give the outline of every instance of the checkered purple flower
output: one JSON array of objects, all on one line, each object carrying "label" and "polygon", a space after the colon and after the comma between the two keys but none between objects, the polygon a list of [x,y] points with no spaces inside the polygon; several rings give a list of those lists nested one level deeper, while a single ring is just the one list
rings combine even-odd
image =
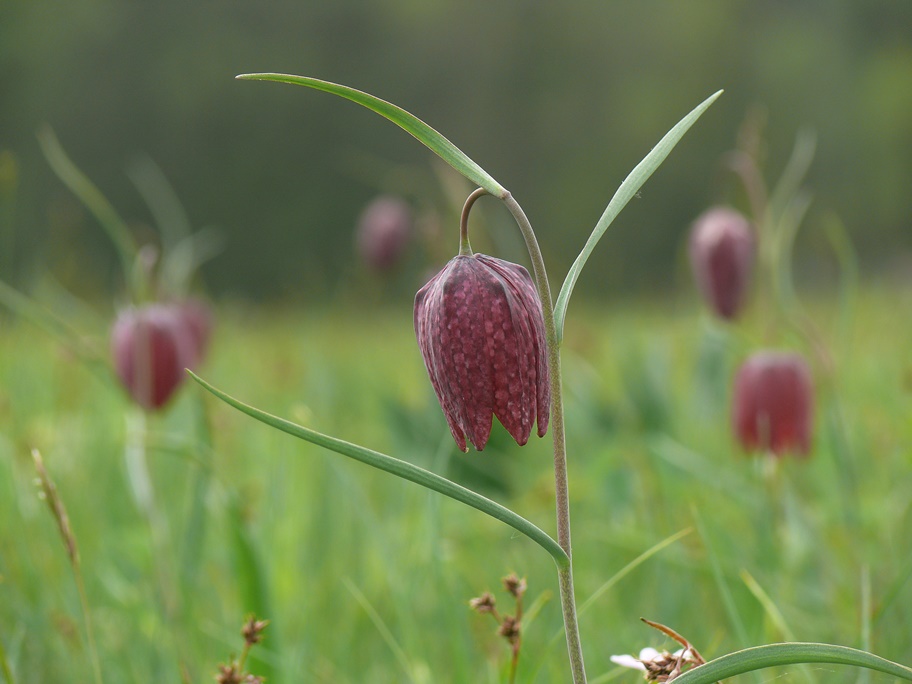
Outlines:
[{"label": "checkered purple flower", "polygon": [[414,320],[418,343],[433,386],[455,440],[462,451],[467,451],[467,440],[481,451],[487,443],[495,415],[520,446],[525,444],[536,421],[540,438],[547,432],[551,402],[546,341],[541,303],[529,273],[521,266],[480,254],[456,256],[416,294]]}]

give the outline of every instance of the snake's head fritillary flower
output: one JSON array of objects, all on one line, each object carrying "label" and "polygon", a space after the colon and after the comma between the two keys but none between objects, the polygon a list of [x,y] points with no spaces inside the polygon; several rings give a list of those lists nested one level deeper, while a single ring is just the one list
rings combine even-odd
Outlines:
[{"label": "snake's head fritillary flower", "polygon": [[717,315],[726,320],[734,319],[740,311],[746,298],[755,254],[755,239],[749,223],[740,213],[730,207],[718,206],[705,211],[694,223],[690,236],[689,250],[692,269],[700,292]]},{"label": "snake's head fritillary flower", "polygon": [[455,441],[466,452],[468,439],[480,452],[487,443],[495,415],[520,446],[525,444],[536,421],[540,438],[547,432],[551,400],[546,341],[541,303],[529,273],[522,266],[480,254],[462,255],[455,257],[416,294],[414,320],[418,344],[433,386]]},{"label": "snake's head fritillary flower", "polygon": [[379,273],[385,272],[395,267],[400,260],[412,235],[412,213],[408,204],[397,196],[381,195],[370,202],[359,217],[355,237],[357,251],[363,263],[372,270]]},{"label": "snake's head fritillary flower", "polygon": [[152,304],[123,310],[115,321],[111,335],[111,348],[116,373],[134,401],[147,410],[158,410],[167,403],[186,376],[184,369],[193,365],[195,357],[194,341],[186,323],[176,307],[160,304]]},{"label": "snake's head fritillary flower", "polygon": [[790,452],[806,455],[811,447],[814,405],[811,373],[803,357],[796,353],[775,351],[763,351],[752,354],[739,368],[734,383],[733,427],[738,440],[747,451],[762,450],[778,455]]}]

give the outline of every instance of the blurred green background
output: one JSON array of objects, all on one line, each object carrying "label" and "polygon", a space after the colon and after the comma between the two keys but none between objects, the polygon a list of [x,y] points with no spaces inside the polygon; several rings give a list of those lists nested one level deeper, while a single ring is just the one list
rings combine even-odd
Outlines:
[{"label": "blurred green background", "polygon": [[[709,94],[722,87],[727,93],[698,124],[620,218],[580,284],[590,296],[665,292],[681,278],[682,244],[690,221],[711,201],[741,202],[734,179],[720,165],[748,112],[757,107],[766,113],[766,176],[777,177],[801,128],[816,130],[819,149],[807,183],[816,198],[797,246],[798,272],[806,282],[828,287],[836,271],[820,223],[832,211],[845,223],[869,274],[910,272],[908,253],[912,244],[912,4],[906,1],[731,2],[491,2],[423,0],[297,2],[75,0],[68,2],[6,0],[0,7],[0,149],[4,154],[2,278],[20,282],[45,265],[76,292],[109,291],[119,269],[110,243],[41,157],[34,133],[43,122],[52,125],[70,156],[139,230],[150,214],[124,171],[136,154],[150,155],[172,182],[195,226],[216,225],[225,239],[223,252],[203,270],[213,294],[313,302],[351,286],[352,228],[364,204],[380,190],[404,194],[421,214],[433,207],[444,230],[439,252],[417,253],[394,291],[410,297],[428,268],[456,251],[454,207],[431,154],[396,128],[350,103],[292,86],[234,81],[237,73],[260,71],[297,73],[345,83],[399,104],[441,131],[503,183],[521,201],[538,232],[555,280],[565,272],[620,181],[671,125]],[[489,203],[493,236],[500,257],[524,259],[505,211]]]}]

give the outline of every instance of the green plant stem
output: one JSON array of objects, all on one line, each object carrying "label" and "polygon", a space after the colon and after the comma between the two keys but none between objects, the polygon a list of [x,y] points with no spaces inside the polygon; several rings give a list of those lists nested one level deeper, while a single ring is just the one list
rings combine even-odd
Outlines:
[{"label": "green plant stem", "polygon": [[552,404],[550,424],[553,442],[557,536],[558,543],[567,555],[569,562],[564,565],[558,565],[558,576],[562,611],[573,680],[575,684],[585,684],[586,677],[578,623],[573,581],[568,477],[567,472],[566,445],[560,357],[560,346],[550,288],[542,255],[530,223],[519,203],[507,192],[504,201],[520,228],[532,261],[534,279],[542,304],[549,359],[550,381]]},{"label": "green plant stem", "polygon": [[141,273],[134,268],[139,249],[126,224],[102,193],[82,171],[70,160],[52,129],[46,125],[38,131],[39,144],[50,166],[63,183],[76,195],[96,218],[114,244],[121,261],[125,279],[135,290],[135,294],[145,294],[146,284]]},{"label": "green plant stem", "polygon": [[134,501],[150,530],[152,549],[152,563],[158,581],[163,617],[170,635],[181,666],[191,661],[184,656],[185,644],[176,621],[178,610],[178,600],[176,584],[167,561],[171,556],[170,533],[167,520],[157,503],[154,486],[149,469],[147,457],[148,445],[147,414],[138,408],[132,408],[127,415],[127,442],[124,454],[130,488]]},{"label": "green plant stem", "polygon": [[7,659],[6,654],[3,648],[2,641],[0,641],[0,673],[3,673],[5,684],[15,684],[15,680],[10,666]]},{"label": "green plant stem", "polygon": [[468,235],[468,217],[472,207],[477,199],[482,196],[488,194],[487,190],[483,188],[479,188],[470,194],[465,203],[461,214],[460,223],[460,235],[459,256],[471,255],[472,251]]}]

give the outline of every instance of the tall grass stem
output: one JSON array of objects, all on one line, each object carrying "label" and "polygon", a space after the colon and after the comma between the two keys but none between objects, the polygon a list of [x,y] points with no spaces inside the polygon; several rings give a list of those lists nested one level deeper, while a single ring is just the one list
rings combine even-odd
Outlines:
[{"label": "tall grass stem", "polygon": [[578,623],[573,581],[568,477],[559,339],[550,287],[542,254],[530,222],[518,202],[508,192],[503,200],[520,228],[532,262],[534,279],[542,305],[548,350],[552,404],[550,426],[552,433],[554,461],[555,499],[558,543],[567,555],[569,562],[565,565],[558,565],[558,574],[562,612],[574,684],[585,684],[586,676]]},{"label": "tall grass stem", "polygon": [[3,673],[5,684],[15,684],[15,680],[10,666],[7,659],[5,651],[3,647],[2,640],[0,640],[0,673]]},{"label": "tall grass stem", "polygon": [[[94,631],[82,574],[80,558],[75,536],[72,530],[66,510],[54,483],[50,478],[39,451],[33,448],[31,452],[41,489],[41,496],[47,504],[56,522],[72,568],[82,611],[90,659],[96,684],[102,684],[103,681],[98,653],[94,636]],[[4,673],[9,683],[13,681],[4,657],[2,664]]]}]

